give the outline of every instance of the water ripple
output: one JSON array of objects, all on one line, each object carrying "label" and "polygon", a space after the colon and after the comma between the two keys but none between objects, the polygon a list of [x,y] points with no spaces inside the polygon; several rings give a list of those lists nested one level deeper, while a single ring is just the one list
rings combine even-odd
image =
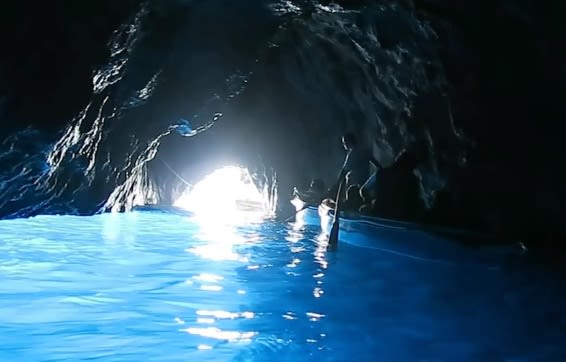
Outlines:
[{"label": "water ripple", "polygon": [[318,228],[305,226],[299,231],[291,225],[270,224],[244,225],[217,233],[191,219],[173,215],[133,213],[90,217],[44,216],[26,220],[0,220],[0,269],[3,279],[0,289],[0,331],[3,337],[0,360],[53,361],[96,359],[102,361],[228,361],[303,360],[348,361],[400,360],[449,360],[474,361],[553,356],[560,352],[561,319],[543,317],[557,308],[547,285],[545,315],[533,308],[541,287],[524,281],[520,284],[503,272],[477,270],[473,275],[465,268],[447,268],[434,264],[416,263],[368,249],[343,244],[339,252],[327,253]]}]

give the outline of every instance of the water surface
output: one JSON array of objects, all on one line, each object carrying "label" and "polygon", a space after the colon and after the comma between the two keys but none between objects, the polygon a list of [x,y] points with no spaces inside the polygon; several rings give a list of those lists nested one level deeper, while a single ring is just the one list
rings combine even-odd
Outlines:
[{"label": "water surface", "polygon": [[[541,274],[526,270],[520,263],[512,267],[493,258],[477,258],[478,264],[441,263],[408,257],[409,247],[401,248],[408,231],[386,231],[389,238],[398,236],[402,253],[391,253],[391,240],[380,250],[380,230],[368,230],[362,234],[344,233],[338,252],[326,253],[324,237],[319,225],[262,223],[237,226],[175,215],[141,212],[84,217],[52,216],[0,221],[0,332],[2,336],[0,360],[53,361],[399,361],[560,361],[564,355],[561,342],[566,339],[558,289]],[[441,254],[443,258],[454,257],[456,252]]]}]

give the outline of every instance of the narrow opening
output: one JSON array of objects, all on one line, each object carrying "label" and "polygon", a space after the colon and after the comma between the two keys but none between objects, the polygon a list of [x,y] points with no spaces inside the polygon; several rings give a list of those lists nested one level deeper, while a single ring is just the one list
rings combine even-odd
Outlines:
[{"label": "narrow opening", "polygon": [[204,178],[191,188],[188,189],[175,201],[174,206],[193,212],[199,216],[203,216],[211,217],[218,220],[223,219],[238,219],[242,216],[265,216],[267,210],[266,197],[255,185],[247,169],[235,166],[227,166],[216,170]]}]

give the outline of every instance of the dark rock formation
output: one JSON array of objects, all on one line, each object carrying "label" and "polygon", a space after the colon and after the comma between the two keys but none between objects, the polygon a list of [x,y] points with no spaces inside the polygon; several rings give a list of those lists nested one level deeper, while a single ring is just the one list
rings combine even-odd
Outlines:
[{"label": "dark rock formation", "polygon": [[566,211],[564,178],[558,171],[558,165],[564,163],[566,154],[559,149],[561,135],[557,130],[557,124],[566,114],[559,100],[566,91],[565,51],[556,45],[565,41],[565,30],[559,18],[561,4],[556,1],[537,3],[525,1],[471,2],[415,1],[419,16],[431,21],[442,43],[442,57],[453,101],[454,119],[458,126],[473,142],[474,146],[469,149],[466,167],[452,169],[453,179],[433,209],[435,219],[485,229],[496,232],[503,231],[519,237],[529,234],[536,240],[545,239],[549,231],[557,241],[560,237],[560,216]]}]

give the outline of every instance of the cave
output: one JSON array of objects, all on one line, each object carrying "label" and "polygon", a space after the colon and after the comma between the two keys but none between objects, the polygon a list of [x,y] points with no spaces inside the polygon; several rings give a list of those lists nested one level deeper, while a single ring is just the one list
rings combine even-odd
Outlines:
[{"label": "cave", "polygon": [[[85,1],[56,0],[48,1],[4,1],[0,9],[0,268],[3,277],[0,292],[0,360],[47,361],[450,361],[475,362],[566,361],[565,265],[563,217],[566,213],[566,179],[560,169],[566,162],[559,122],[565,118],[566,61],[563,1],[495,0],[107,0]],[[375,183],[367,189],[365,171]]]},{"label": "cave", "polygon": [[[292,188],[319,177],[332,184],[344,158],[339,136],[354,129],[372,148],[374,156],[388,168],[403,151],[418,146],[418,165],[404,175],[418,179],[419,222],[464,228],[542,246],[556,246],[563,236],[561,217],[564,213],[566,183],[558,168],[565,162],[557,126],[565,111],[559,98],[564,94],[566,73],[564,52],[559,45],[564,38],[557,3],[535,4],[527,1],[463,2],[456,4],[440,0],[400,1],[278,2],[213,0],[204,4],[188,1],[103,1],[84,6],[70,6],[62,0],[41,6],[30,16],[24,4],[10,4],[2,14],[4,54],[0,64],[0,110],[2,138],[0,149],[0,217],[8,219],[45,214],[89,215],[108,210],[125,211],[140,203],[172,204],[186,188],[222,166],[246,166],[258,187],[276,187],[277,213],[289,213]],[[388,184],[403,185],[395,177]]]}]

